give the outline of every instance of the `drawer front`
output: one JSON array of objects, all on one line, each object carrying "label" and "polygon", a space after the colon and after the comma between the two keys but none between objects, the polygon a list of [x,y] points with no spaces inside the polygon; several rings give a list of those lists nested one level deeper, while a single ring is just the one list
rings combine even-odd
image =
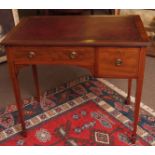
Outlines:
[{"label": "drawer front", "polygon": [[98,51],[98,74],[99,76],[112,77],[133,77],[137,76],[138,70],[139,57],[140,53],[140,49],[136,48],[99,48]]},{"label": "drawer front", "polygon": [[76,63],[85,64],[92,64],[94,61],[94,49],[92,48],[86,47],[80,48],[82,47],[36,47],[18,47],[13,49],[12,50],[11,55],[14,61],[18,63],[22,62],[25,63],[34,63],[38,62],[43,63],[47,62],[58,63],[72,64]]}]

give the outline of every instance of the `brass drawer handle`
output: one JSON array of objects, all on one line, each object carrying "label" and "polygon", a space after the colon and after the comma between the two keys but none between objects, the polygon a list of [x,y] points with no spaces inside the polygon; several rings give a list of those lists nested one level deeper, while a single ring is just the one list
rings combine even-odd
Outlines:
[{"label": "brass drawer handle", "polygon": [[77,52],[73,51],[69,54],[69,58],[71,59],[75,59],[77,55]]},{"label": "brass drawer handle", "polygon": [[118,58],[117,60],[116,58],[115,65],[117,66],[121,66],[123,62],[122,59]]},{"label": "brass drawer handle", "polygon": [[34,57],[35,57],[36,53],[32,51],[31,50],[28,54],[28,58],[31,59]]}]

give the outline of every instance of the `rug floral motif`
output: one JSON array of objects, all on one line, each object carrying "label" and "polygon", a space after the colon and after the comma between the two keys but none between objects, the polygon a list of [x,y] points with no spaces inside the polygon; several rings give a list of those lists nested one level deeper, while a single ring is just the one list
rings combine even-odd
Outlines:
[{"label": "rug floral motif", "polygon": [[[24,100],[24,108],[25,120],[28,135],[24,139],[20,134],[21,129],[20,127],[17,109],[14,104],[10,105],[6,109],[0,110],[0,145],[18,146],[42,146],[65,145],[74,146],[78,145],[95,146],[114,146],[131,145],[130,138],[133,127],[133,105],[125,105],[125,99],[116,92],[100,81],[96,79],[86,76],[63,85],[58,88],[47,91],[41,98],[41,102],[37,102],[34,97]],[[144,110],[141,110],[137,134],[137,140],[135,145],[140,145],[144,146],[149,145],[155,145],[155,118],[150,114]]]}]

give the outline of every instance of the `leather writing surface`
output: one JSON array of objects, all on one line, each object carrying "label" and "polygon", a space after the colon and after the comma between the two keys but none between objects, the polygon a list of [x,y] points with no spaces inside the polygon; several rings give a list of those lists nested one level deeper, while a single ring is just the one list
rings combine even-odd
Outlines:
[{"label": "leather writing surface", "polygon": [[80,44],[99,44],[114,43],[118,44],[120,42],[132,43],[133,42],[146,42],[142,37],[140,30],[143,28],[139,28],[136,23],[136,16],[126,16],[122,17],[118,16],[119,17],[113,16],[57,16],[48,16],[46,17],[31,17],[26,20],[22,22],[14,29],[3,43],[10,44],[8,43],[14,44],[18,43],[19,44],[38,44],[50,44],[48,45],[55,44],[72,44],[76,43]]}]

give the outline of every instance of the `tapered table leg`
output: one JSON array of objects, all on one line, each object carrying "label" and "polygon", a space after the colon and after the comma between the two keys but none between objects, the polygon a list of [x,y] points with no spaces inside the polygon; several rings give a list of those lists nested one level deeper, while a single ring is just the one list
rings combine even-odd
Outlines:
[{"label": "tapered table leg", "polygon": [[135,102],[134,117],[133,128],[131,140],[133,144],[134,143],[136,142],[137,124],[138,126],[139,116],[140,106],[142,91],[143,86],[144,72],[145,62],[146,48],[142,48],[140,54],[139,70],[138,76],[136,80],[136,89]]},{"label": "tapered table leg", "polygon": [[128,92],[127,97],[125,103],[126,105],[130,105],[130,101],[131,93],[132,79],[128,79]]},{"label": "tapered table leg", "polygon": [[21,97],[19,83],[18,79],[18,75],[16,66],[12,63],[9,64],[11,78],[13,86],[15,96],[17,108],[19,113],[19,120],[21,124],[22,130],[21,134],[25,137],[26,135],[26,130],[24,118],[24,110],[23,103]]},{"label": "tapered table leg", "polygon": [[40,92],[39,81],[38,77],[37,66],[36,65],[32,65],[33,79],[35,84],[35,88],[36,96],[38,103],[40,100]]},{"label": "tapered table leg", "polygon": [[137,127],[139,119],[140,104],[141,100],[142,89],[143,83],[143,79],[142,78],[138,78],[137,81],[136,95],[135,102],[134,118],[133,127],[132,135],[131,139],[132,143],[135,143],[136,141],[136,137]]}]

